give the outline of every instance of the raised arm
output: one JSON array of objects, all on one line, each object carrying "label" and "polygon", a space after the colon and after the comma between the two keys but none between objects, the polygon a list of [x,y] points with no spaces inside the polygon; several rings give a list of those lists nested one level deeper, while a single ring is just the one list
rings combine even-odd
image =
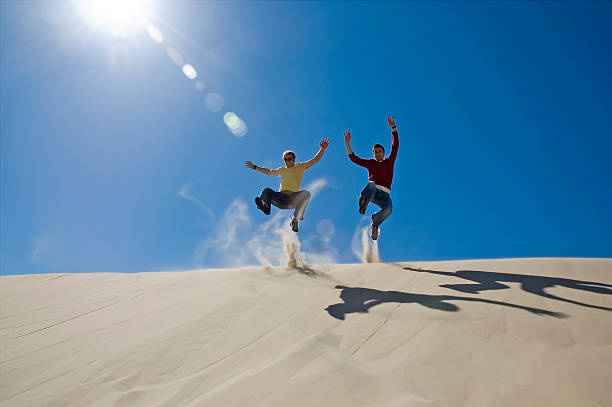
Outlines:
[{"label": "raised arm", "polygon": [[389,116],[387,119],[392,131],[392,143],[391,152],[389,156],[389,158],[395,160],[398,151],[399,145],[399,140],[398,133],[397,131],[395,122],[393,117]]},{"label": "raised arm", "polygon": [[344,132],[345,147],[346,145],[347,154],[349,155],[353,154],[353,152],[350,144],[351,140],[351,136],[350,131],[349,132],[348,130]]},{"label": "raised arm", "polygon": [[246,167],[253,169],[263,174],[268,175],[278,175],[275,170],[271,170],[267,168],[257,166],[250,161],[246,161],[245,164]]},{"label": "raised arm", "polygon": [[367,163],[367,160],[365,160],[357,156],[353,151],[350,144],[351,140],[351,136],[350,131],[346,130],[344,134],[345,144],[349,160],[354,163],[360,166],[365,167],[366,167]]},{"label": "raised arm", "polygon": [[323,157],[324,153],[330,142],[328,139],[323,139],[320,143],[320,148],[317,154],[310,160],[306,162],[306,169],[310,168],[320,161],[321,158]]}]

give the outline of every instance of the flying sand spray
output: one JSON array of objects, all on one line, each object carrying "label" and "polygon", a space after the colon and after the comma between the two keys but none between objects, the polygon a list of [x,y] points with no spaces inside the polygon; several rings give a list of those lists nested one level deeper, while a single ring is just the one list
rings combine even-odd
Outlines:
[{"label": "flying sand spray", "polygon": [[363,263],[381,263],[377,240],[371,241],[369,238],[369,227],[362,227],[361,239],[363,248],[363,254],[362,259]]}]

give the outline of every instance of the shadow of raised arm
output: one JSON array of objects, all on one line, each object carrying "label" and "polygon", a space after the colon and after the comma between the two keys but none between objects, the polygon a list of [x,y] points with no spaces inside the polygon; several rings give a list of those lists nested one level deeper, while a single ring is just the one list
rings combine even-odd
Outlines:
[{"label": "shadow of raised arm", "polygon": [[466,293],[477,294],[483,291],[506,289],[511,287],[502,283],[519,283],[524,291],[547,298],[570,303],[582,306],[603,310],[612,311],[612,308],[589,304],[557,296],[549,293],[544,290],[547,288],[557,286],[607,295],[612,295],[612,285],[603,283],[585,281],[562,278],[483,271],[467,270],[460,270],[455,272],[451,272],[419,269],[411,267],[406,267],[403,269],[419,272],[456,277],[473,282],[475,284],[444,284],[439,286]]},{"label": "shadow of raised arm", "polygon": [[498,301],[469,297],[464,297],[444,295],[437,295],[417,294],[394,291],[383,291],[359,287],[350,287],[338,285],[334,288],[342,290],[340,297],[344,303],[330,305],[326,309],[331,316],[337,319],[344,320],[346,314],[355,313],[367,313],[371,307],[385,303],[416,303],[429,308],[449,312],[456,312],[460,310],[458,306],[447,301],[461,301],[478,302],[521,309],[537,315],[546,315],[561,318],[567,317],[564,314],[546,310]]}]

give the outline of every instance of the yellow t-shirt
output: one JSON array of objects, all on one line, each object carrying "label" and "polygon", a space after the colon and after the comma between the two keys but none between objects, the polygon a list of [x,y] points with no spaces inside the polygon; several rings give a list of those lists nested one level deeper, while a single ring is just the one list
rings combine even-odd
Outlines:
[{"label": "yellow t-shirt", "polygon": [[300,163],[296,163],[292,168],[282,167],[278,168],[270,171],[271,175],[281,176],[280,190],[278,191],[282,192],[299,192],[304,172],[306,171],[307,167],[307,162],[302,162]]}]

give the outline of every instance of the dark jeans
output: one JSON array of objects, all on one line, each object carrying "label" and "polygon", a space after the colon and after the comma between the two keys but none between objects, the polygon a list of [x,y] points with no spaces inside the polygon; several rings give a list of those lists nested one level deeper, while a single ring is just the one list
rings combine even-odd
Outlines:
[{"label": "dark jeans", "polygon": [[389,194],[386,192],[376,188],[376,184],[373,182],[369,182],[366,186],[361,192],[361,196],[366,197],[367,201],[375,204],[381,208],[381,210],[373,214],[372,215],[372,221],[375,226],[379,226],[392,212],[392,201]]},{"label": "dark jeans", "polygon": [[273,205],[281,209],[291,209],[295,208],[294,214],[294,218],[302,221],[304,212],[310,200],[310,191],[304,190],[297,192],[287,193],[275,191],[269,188],[264,188],[261,193],[261,199],[269,206]]}]

